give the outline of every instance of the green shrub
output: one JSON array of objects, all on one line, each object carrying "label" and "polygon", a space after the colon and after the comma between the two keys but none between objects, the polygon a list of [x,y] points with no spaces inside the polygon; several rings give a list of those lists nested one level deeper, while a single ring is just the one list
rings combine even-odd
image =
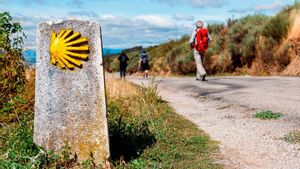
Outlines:
[{"label": "green shrub", "polygon": [[114,59],[113,55],[107,55],[105,56],[104,57],[104,67],[105,71],[109,72],[113,72],[113,66],[112,68],[113,59]]},{"label": "green shrub", "polygon": [[26,37],[22,30],[23,30],[20,24],[20,23],[11,21],[13,20],[9,12],[1,12],[0,15],[0,48],[1,48],[8,52],[8,51],[13,50],[22,50],[23,40]]},{"label": "green shrub", "polygon": [[281,113],[274,113],[271,111],[262,111],[264,112],[259,112],[254,115],[254,117],[265,120],[266,119],[277,119],[283,116],[283,114]]},{"label": "green shrub", "polygon": [[136,52],[129,53],[128,56],[130,60],[129,60],[127,69],[129,73],[133,73],[139,71],[139,67],[140,53],[142,51],[134,51]]},{"label": "green shrub", "polygon": [[232,19],[230,18],[226,20],[226,26],[229,28],[233,25],[239,20],[237,19]]},{"label": "green shrub", "polygon": [[8,12],[4,12],[0,14],[0,49],[1,53],[0,58],[0,91],[1,95],[0,102],[1,105],[17,95],[17,93],[22,90],[26,80],[25,75],[23,59],[21,55],[23,40],[25,36],[19,23],[12,22],[12,18]]},{"label": "green shrub", "polygon": [[274,39],[275,41],[279,42],[282,38],[286,36],[290,22],[290,15],[291,14],[282,12],[282,13],[277,14],[275,17],[270,18],[266,24],[264,26],[262,30],[262,35],[264,35],[266,37],[270,37]]},{"label": "green shrub", "polygon": [[5,168],[12,168],[16,167],[18,168],[22,166],[27,166],[29,169],[32,164],[31,163],[31,159],[39,153],[39,149],[33,142],[32,133],[33,135],[33,130],[32,123],[28,121],[25,120],[21,122],[14,125],[14,128],[11,128],[3,133],[2,134],[1,142],[3,145],[2,153],[4,154],[7,153],[2,162],[4,164]]},{"label": "green shrub", "polygon": [[174,62],[178,63],[176,72],[173,73],[184,74],[190,74],[196,72],[196,67],[194,63],[194,59],[193,52],[191,51],[189,52],[185,55],[181,56],[177,56],[176,61]]},{"label": "green shrub", "polygon": [[206,57],[209,58],[213,55],[219,54],[220,53],[224,50],[223,48],[224,44],[226,41],[226,36],[222,34],[219,32],[220,33],[215,33],[211,34],[212,41],[210,42],[209,47],[206,52]]},{"label": "green shrub", "polygon": [[264,25],[268,18],[267,16],[256,14],[257,15],[247,16],[243,18],[242,18],[232,25],[229,30],[228,37],[229,37],[227,43],[232,55],[234,67],[237,67],[247,65],[250,67],[255,56],[255,49],[257,38]]},{"label": "green shrub", "polygon": [[208,30],[210,34],[218,34],[226,27],[222,24],[210,24],[207,26],[207,30]]}]

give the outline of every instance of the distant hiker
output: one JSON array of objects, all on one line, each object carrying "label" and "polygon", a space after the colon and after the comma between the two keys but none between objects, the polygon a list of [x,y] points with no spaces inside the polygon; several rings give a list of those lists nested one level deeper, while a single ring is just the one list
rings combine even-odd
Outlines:
[{"label": "distant hiker", "polygon": [[206,74],[207,74],[203,66],[203,62],[205,53],[208,47],[210,39],[209,33],[207,29],[203,28],[203,22],[201,21],[197,21],[196,24],[196,29],[193,31],[189,41],[190,46],[193,51],[196,64],[197,70],[196,80],[200,80],[205,81]]},{"label": "distant hiker", "polygon": [[123,78],[121,77],[125,78],[126,75],[127,61],[129,61],[129,59],[127,55],[123,52],[119,55],[118,59],[120,62],[120,78]]},{"label": "distant hiker", "polygon": [[143,71],[143,76],[147,78],[148,78],[149,74],[150,67],[149,64],[149,58],[145,50],[143,50],[140,57],[140,66],[142,73]]}]

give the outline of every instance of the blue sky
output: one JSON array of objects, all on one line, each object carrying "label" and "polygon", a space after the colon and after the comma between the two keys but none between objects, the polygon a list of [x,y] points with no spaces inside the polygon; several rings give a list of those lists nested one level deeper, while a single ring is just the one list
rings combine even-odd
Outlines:
[{"label": "blue sky", "polygon": [[125,48],[139,45],[146,46],[154,45],[165,42],[171,39],[176,39],[185,34],[190,34],[194,27],[194,22],[199,19],[204,21],[206,24],[213,23],[220,23],[224,22],[229,18],[239,18],[249,14],[260,13],[268,15],[273,15],[287,5],[293,4],[296,0],[202,0],[0,0],[0,11],[10,11],[15,20],[21,23],[28,38],[25,40],[25,47],[35,47],[36,29],[37,23],[51,20],[73,18],[92,20],[98,21],[102,27],[103,41],[104,47],[109,48]]}]

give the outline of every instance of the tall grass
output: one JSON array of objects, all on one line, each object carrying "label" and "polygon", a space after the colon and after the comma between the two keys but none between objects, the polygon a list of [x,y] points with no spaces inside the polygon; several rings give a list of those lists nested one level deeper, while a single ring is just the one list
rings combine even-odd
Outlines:
[{"label": "tall grass", "polygon": [[122,138],[111,148],[119,150],[113,155],[116,168],[167,168],[171,167],[180,168],[186,167],[191,168],[220,168],[221,166],[214,164],[214,160],[211,155],[218,150],[216,142],[210,140],[208,136],[204,132],[200,130],[193,124],[187,120],[173,112],[173,111],[161,98],[157,96],[157,90],[155,86],[147,88],[140,88],[128,82],[120,80],[108,78],[108,98],[109,118],[113,124],[119,124],[114,126],[121,126],[119,131],[126,131],[118,133],[114,132],[114,138]]}]

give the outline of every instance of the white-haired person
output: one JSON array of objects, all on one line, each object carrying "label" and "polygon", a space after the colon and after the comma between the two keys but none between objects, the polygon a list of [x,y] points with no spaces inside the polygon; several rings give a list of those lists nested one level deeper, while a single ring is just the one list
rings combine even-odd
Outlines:
[{"label": "white-haired person", "polygon": [[196,24],[196,29],[193,31],[191,36],[189,42],[191,49],[193,49],[194,58],[196,63],[197,71],[196,76],[196,80],[206,81],[205,77],[206,77],[207,74],[205,70],[203,65],[203,61],[205,56],[205,53],[207,49],[211,38],[207,29],[203,27],[204,25],[202,21],[197,21]]}]

